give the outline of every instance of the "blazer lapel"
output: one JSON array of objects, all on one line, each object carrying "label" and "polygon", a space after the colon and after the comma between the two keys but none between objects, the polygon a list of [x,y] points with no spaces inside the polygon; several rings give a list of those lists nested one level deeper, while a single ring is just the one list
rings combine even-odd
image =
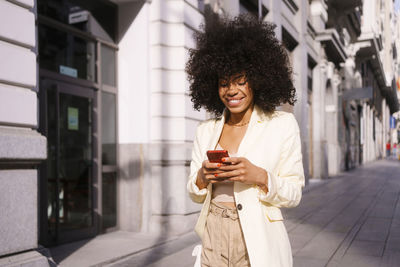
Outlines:
[{"label": "blazer lapel", "polygon": [[[256,105],[255,105],[252,113],[250,119],[248,127],[244,136],[239,146],[238,151],[238,156],[243,156],[247,153],[253,139],[252,137],[257,135],[257,131],[260,127],[259,126],[260,123],[267,118],[264,112]],[[215,126],[210,139],[207,149],[210,150],[214,150],[220,137],[224,124],[227,114],[228,110],[225,108],[224,112],[220,119],[215,122]],[[206,154],[204,159],[207,158]]]},{"label": "blazer lapel", "polygon": [[256,105],[255,105],[252,113],[251,116],[248,127],[242,140],[239,146],[238,151],[239,156],[240,156],[244,157],[249,150],[250,146],[251,148],[252,141],[254,141],[254,137],[257,136],[258,129],[260,129],[260,125],[263,120],[265,120],[265,116],[263,111]]},{"label": "blazer lapel", "polygon": [[[220,119],[215,122],[214,130],[213,131],[211,136],[210,141],[208,145],[208,150],[214,150],[220,138],[221,133],[224,125],[225,119],[227,113],[227,109],[225,109]],[[206,156],[205,157],[206,159]]]}]

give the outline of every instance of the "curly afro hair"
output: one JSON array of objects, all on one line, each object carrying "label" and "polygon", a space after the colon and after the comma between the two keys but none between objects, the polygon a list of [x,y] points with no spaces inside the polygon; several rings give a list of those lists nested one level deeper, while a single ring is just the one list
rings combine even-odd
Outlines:
[{"label": "curly afro hair", "polygon": [[218,89],[218,79],[226,78],[239,73],[244,73],[254,94],[254,103],[266,112],[272,112],[283,103],[288,103],[293,106],[296,101],[295,96],[295,89],[292,82],[292,72],[286,50],[277,39],[274,32],[275,25],[267,22],[262,22],[249,15],[241,15],[232,19],[222,18],[215,14],[206,14],[205,23],[200,26],[200,31],[195,33],[194,37],[197,43],[197,49],[189,49],[189,59],[186,65],[186,70],[190,84],[190,94],[193,105],[196,110],[203,108],[217,116],[221,115],[225,106],[219,98]]}]

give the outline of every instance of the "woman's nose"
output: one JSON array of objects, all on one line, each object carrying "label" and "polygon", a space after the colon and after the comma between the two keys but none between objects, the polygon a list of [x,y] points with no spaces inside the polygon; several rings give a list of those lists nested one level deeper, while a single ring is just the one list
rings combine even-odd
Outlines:
[{"label": "woman's nose", "polygon": [[236,87],[233,83],[231,83],[228,85],[227,94],[232,95],[238,94],[237,93],[238,91]]}]

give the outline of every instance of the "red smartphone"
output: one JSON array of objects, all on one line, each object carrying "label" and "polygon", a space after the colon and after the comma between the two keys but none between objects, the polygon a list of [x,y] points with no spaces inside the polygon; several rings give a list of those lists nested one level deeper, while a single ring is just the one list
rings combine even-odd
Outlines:
[{"label": "red smartphone", "polygon": [[228,151],[226,150],[208,150],[207,152],[207,156],[209,160],[209,162],[214,163],[223,163],[222,160],[222,158],[227,157],[229,157]]}]

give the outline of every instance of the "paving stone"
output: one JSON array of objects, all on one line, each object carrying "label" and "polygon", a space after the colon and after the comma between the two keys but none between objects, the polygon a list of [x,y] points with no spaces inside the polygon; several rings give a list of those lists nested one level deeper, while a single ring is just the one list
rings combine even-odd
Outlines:
[{"label": "paving stone", "polygon": [[400,226],[393,226],[393,222],[392,225],[392,227],[391,225],[389,236],[391,237],[400,239]]},{"label": "paving stone", "polygon": [[386,243],[386,246],[385,250],[389,250],[398,251],[400,252],[400,238],[392,237],[394,236],[389,236],[389,237]]},{"label": "paving stone", "polygon": [[354,222],[352,221],[347,222],[339,221],[335,220],[328,224],[329,225],[324,228],[325,231],[333,232],[346,233],[350,231],[353,226]]},{"label": "paving stone", "polygon": [[333,254],[339,246],[344,239],[346,235],[342,233],[328,232],[320,232],[303,248],[299,252],[298,250],[297,256],[308,257],[319,259],[324,259],[328,260]]},{"label": "paving stone", "polygon": [[400,251],[385,251],[384,255],[381,261],[381,267],[398,267],[400,262]]},{"label": "paving stone", "polygon": [[385,247],[385,242],[365,241],[360,241],[356,240],[352,242],[352,243],[346,254],[356,254],[380,257],[383,255],[384,245]]},{"label": "paving stone", "polygon": [[400,202],[398,202],[394,211],[394,213],[393,218],[399,220],[400,220]]},{"label": "paving stone", "polygon": [[390,219],[393,217],[394,209],[394,204],[387,205],[380,203],[378,204],[380,205],[375,205],[373,210],[369,215],[369,217],[371,217],[386,218]]},{"label": "paving stone", "polygon": [[333,201],[324,206],[323,211],[336,211],[341,210],[353,201],[354,197],[355,197],[353,193],[351,196],[347,196],[345,195],[339,196]]},{"label": "paving stone", "polygon": [[376,257],[363,255],[353,254],[346,254],[341,261],[339,266],[348,267],[377,267],[380,265],[381,259],[380,257]]},{"label": "paving stone", "polygon": [[325,212],[321,213],[319,213],[313,216],[312,216],[303,223],[305,223],[317,226],[323,227],[329,223],[333,219],[337,216],[337,213]]},{"label": "paving stone", "polygon": [[284,219],[284,224],[287,231],[289,232],[297,226],[300,222],[296,220],[290,220],[286,219],[285,221]]},{"label": "paving stone", "polygon": [[[172,266],[176,266],[177,262],[178,260],[179,262],[179,266],[184,267],[191,267],[194,265],[195,261],[195,257],[187,257],[187,255],[191,255],[193,250],[194,246],[190,246],[190,247],[184,249],[176,253],[168,255],[161,260],[158,261],[146,266],[147,267],[159,267]],[[132,266],[126,265],[126,267],[130,267]],[[120,267],[124,267],[122,266],[117,266]]]},{"label": "paving stone", "polygon": [[311,237],[316,235],[317,233],[321,231],[322,227],[320,226],[309,224],[303,223],[301,224],[300,224],[295,228],[291,231],[291,233],[296,234],[301,234],[306,235]]},{"label": "paving stone", "polygon": [[293,255],[297,255],[297,252],[301,250],[313,237],[313,236],[301,234],[302,233],[296,233],[298,234],[293,233],[289,233],[289,238]]},{"label": "paving stone", "polygon": [[297,207],[293,209],[282,209],[283,215],[284,213],[284,218],[289,219],[301,219],[305,217],[317,209],[321,208],[321,206],[325,203],[319,203],[316,201],[312,201],[314,202],[305,203],[299,202],[303,204],[301,204]]},{"label": "paving stone", "polygon": [[370,196],[374,197],[378,195],[377,194],[381,191],[383,186],[381,181],[381,184],[376,184],[371,187],[370,187],[366,190],[365,190],[362,192],[361,192],[360,196]]},{"label": "paving stone", "polygon": [[361,209],[357,209],[355,212],[350,206],[347,208],[341,213],[332,220],[324,229],[324,231],[329,231],[347,233],[354,225],[361,216],[362,214],[365,210],[365,208]]},{"label": "paving stone", "polygon": [[361,206],[365,206],[365,204],[370,204],[374,199],[375,201],[375,198],[370,196],[366,196],[358,195],[357,196],[354,200],[351,206],[354,207]]},{"label": "paving stone", "polygon": [[396,227],[400,227],[400,219],[394,218],[392,220],[391,228]]},{"label": "paving stone", "polygon": [[324,267],[326,264],[326,260],[316,259],[304,257],[297,257],[295,256],[293,260],[293,267]]},{"label": "paving stone", "polygon": [[385,219],[379,218],[369,217],[364,224],[359,232],[356,237],[357,240],[381,241],[385,241],[388,233],[389,233],[389,229],[391,221],[390,219]]}]

